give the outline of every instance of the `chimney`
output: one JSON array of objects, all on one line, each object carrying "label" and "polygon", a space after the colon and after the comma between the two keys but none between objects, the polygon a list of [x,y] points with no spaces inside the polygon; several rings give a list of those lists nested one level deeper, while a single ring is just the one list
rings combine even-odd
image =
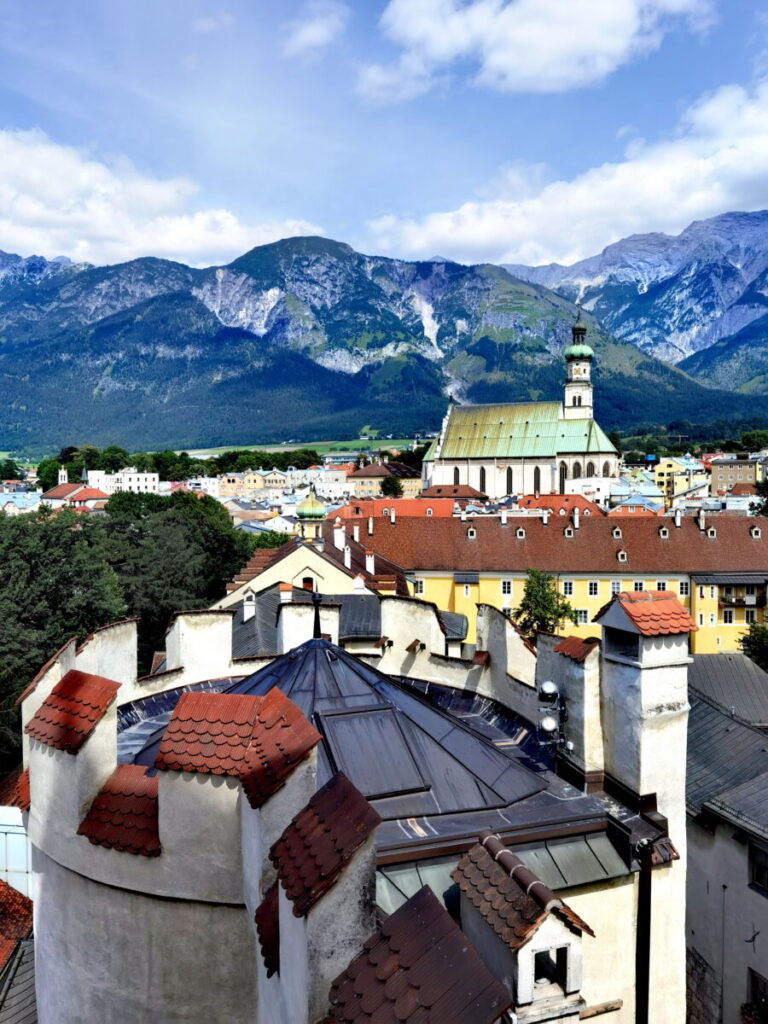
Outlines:
[{"label": "chimney", "polygon": [[254,593],[250,592],[244,596],[242,610],[242,617],[244,622],[254,618],[255,614],[255,608],[256,598]]},{"label": "chimney", "polygon": [[391,525],[395,525],[396,523],[396,511],[394,507],[393,507],[390,512],[390,521]]},{"label": "chimney", "polygon": [[279,583],[279,589],[280,603],[282,604],[291,603],[293,594],[293,586],[289,583]]},{"label": "chimney", "polygon": [[340,518],[338,516],[334,522],[333,536],[334,538],[334,546],[340,550],[344,548],[346,542],[345,531],[344,527]]},{"label": "chimney", "polygon": [[680,528],[682,520],[682,512],[679,506],[674,510],[674,524],[676,528]]},{"label": "chimney", "polygon": [[325,541],[324,537],[319,533],[314,540],[314,544],[318,552],[323,553],[325,548]]},{"label": "chimney", "polygon": [[372,537],[374,530],[374,522],[373,517],[368,517],[368,535]]},{"label": "chimney", "polygon": [[702,506],[699,510],[697,520],[699,529],[703,532],[706,527],[706,520],[705,513]]},{"label": "chimney", "polygon": [[358,573],[355,577],[353,583],[353,587],[355,592],[361,592],[366,590],[365,579],[362,573]]},{"label": "chimney", "polygon": [[546,508],[542,510],[542,520],[544,527],[548,526],[548,522],[550,514],[550,509]]},{"label": "chimney", "polygon": [[580,515],[578,507],[574,507],[572,514],[572,521],[574,529],[579,529],[580,521]]},{"label": "chimney", "polygon": [[462,522],[466,521],[466,511],[465,507],[462,507],[461,510],[460,515],[460,519]]},{"label": "chimney", "polygon": [[375,559],[374,552],[370,551],[366,551],[365,555],[366,563],[366,572],[370,575],[374,575],[375,571]]},{"label": "chimney", "polygon": [[506,508],[502,508],[500,515],[500,521],[502,527],[507,527],[507,522],[508,511]]},{"label": "chimney", "polygon": [[343,549],[343,555],[344,565],[347,569],[351,569],[351,550],[349,545],[345,545]]},{"label": "chimney", "polygon": [[360,538],[360,528],[358,524],[354,524],[353,527],[353,540],[359,544]]}]

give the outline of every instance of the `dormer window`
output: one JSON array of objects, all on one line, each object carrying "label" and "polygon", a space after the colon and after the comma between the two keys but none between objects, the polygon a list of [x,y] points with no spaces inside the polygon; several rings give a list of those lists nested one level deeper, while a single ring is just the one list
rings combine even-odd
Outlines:
[{"label": "dormer window", "polygon": [[618,552],[617,557],[618,561],[624,563],[627,561],[627,553],[622,550]]},{"label": "dormer window", "polygon": [[476,539],[477,533],[476,528],[470,527],[467,531],[466,535],[467,539],[472,541]]},{"label": "dormer window", "polygon": [[564,537],[568,538],[572,538],[574,535],[574,531],[572,527],[566,527],[564,531]]},{"label": "dormer window", "polygon": [[754,539],[761,539],[761,529],[758,527],[752,527],[750,531],[750,536]]},{"label": "dormer window", "polygon": [[622,532],[620,528],[614,527],[612,531],[612,537],[615,541],[622,538]]},{"label": "dormer window", "polygon": [[516,531],[516,539],[520,540],[524,540],[526,535],[524,528],[518,528]]},{"label": "dormer window", "polygon": [[431,507],[426,508],[426,513],[425,513],[427,517],[431,517],[433,515],[433,511]]},{"label": "dormer window", "polygon": [[666,527],[661,527],[659,530],[659,535],[660,539],[664,539],[665,540],[669,538],[669,529]]},{"label": "dormer window", "polygon": [[715,539],[717,535],[717,532],[715,528],[711,527],[707,529],[707,536],[712,539]]}]

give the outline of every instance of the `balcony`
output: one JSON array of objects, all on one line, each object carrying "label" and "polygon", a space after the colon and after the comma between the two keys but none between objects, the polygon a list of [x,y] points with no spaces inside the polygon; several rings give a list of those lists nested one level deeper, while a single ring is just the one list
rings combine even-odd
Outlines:
[{"label": "balcony", "polygon": [[766,603],[766,598],[765,594],[756,594],[758,595],[738,596],[730,596],[720,595],[718,602],[718,608],[750,608],[765,607]]}]

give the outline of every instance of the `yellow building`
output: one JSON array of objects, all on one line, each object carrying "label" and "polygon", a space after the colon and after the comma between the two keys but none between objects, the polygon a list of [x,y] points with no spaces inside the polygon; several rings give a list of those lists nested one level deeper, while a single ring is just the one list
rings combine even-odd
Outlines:
[{"label": "yellow building", "polygon": [[[585,637],[598,633],[592,620],[613,595],[624,591],[667,590],[677,595],[699,628],[690,641],[693,653],[709,653],[738,649],[738,639],[750,622],[764,622],[768,568],[768,519],[732,516],[686,518],[679,515],[661,518],[551,517],[542,518],[412,519],[393,523],[370,519],[357,526],[363,543],[407,572],[416,595],[435,602],[441,609],[467,615],[471,625],[478,602],[513,611],[521,602],[528,568],[536,568],[554,575],[559,590],[577,612],[578,624],[566,623],[560,632]],[[344,524],[351,531],[354,520]]]},{"label": "yellow building", "polygon": [[753,457],[730,455],[726,455],[711,460],[711,485],[713,494],[731,491],[735,484],[742,483],[755,484],[765,479],[768,468],[768,459],[758,456]]},{"label": "yellow building", "polygon": [[688,456],[682,457],[670,457],[660,460],[654,470],[654,482],[664,496],[668,507],[674,498],[694,488],[706,486],[709,481],[709,474],[701,462]]},{"label": "yellow building", "polygon": [[392,462],[388,463],[374,463],[356,470],[347,475],[347,481],[353,488],[355,497],[362,498],[370,498],[380,496],[382,492],[381,488],[383,480],[388,477],[398,479],[402,489],[402,497],[413,498],[421,491],[421,475],[419,471],[401,463]]}]

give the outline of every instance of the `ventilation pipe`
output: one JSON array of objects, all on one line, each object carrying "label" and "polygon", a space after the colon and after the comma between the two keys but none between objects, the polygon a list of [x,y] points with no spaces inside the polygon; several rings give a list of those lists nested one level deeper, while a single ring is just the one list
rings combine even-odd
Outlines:
[{"label": "ventilation pipe", "polygon": [[345,545],[343,549],[343,559],[345,568],[351,569],[351,550],[349,545]]},{"label": "ventilation pipe", "polygon": [[500,516],[501,526],[506,528],[507,522],[508,510],[504,507],[501,511]]},{"label": "ventilation pipe", "polygon": [[391,525],[395,525],[396,523],[396,511],[394,507],[393,507],[390,512],[390,521]]},{"label": "ventilation pipe", "polygon": [[372,537],[374,530],[374,521],[373,517],[368,517],[368,535]]},{"label": "ventilation pipe", "polygon": [[252,592],[244,595],[242,610],[242,618],[244,622],[254,618],[255,614],[256,597]]},{"label": "ventilation pipe", "polygon": [[580,525],[580,513],[578,507],[574,507],[572,514],[572,521],[574,529],[578,530]]},{"label": "ventilation pipe", "polygon": [[374,552],[370,551],[366,551],[365,556],[366,573],[370,575],[375,575],[375,557]]},{"label": "ventilation pipe", "polygon": [[354,524],[352,532],[353,534],[353,538],[355,542],[359,543],[360,539],[360,528],[358,524]]}]

